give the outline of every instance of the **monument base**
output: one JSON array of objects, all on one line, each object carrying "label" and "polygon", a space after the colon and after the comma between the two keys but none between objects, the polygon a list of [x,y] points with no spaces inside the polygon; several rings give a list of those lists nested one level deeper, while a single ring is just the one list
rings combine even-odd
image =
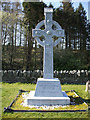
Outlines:
[{"label": "monument base", "polygon": [[60,80],[56,78],[54,79],[50,79],[38,78],[37,85],[36,84],[36,89],[35,91],[31,91],[28,96],[27,99],[27,105],[39,105],[37,106],[45,105],[49,105],[47,106],[54,105],[69,105],[70,103],[70,99],[64,91],[61,91],[61,89]]},{"label": "monument base", "polygon": [[31,91],[28,97],[27,98],[27,105],[32,105],[39,106],[48,105],[46,106],[55,105],[69,105],[70,103],[70,99],[66,94],[64,91],[62,91],[63,97],[36,97],[34,96],[35,92],[36,91]]}]

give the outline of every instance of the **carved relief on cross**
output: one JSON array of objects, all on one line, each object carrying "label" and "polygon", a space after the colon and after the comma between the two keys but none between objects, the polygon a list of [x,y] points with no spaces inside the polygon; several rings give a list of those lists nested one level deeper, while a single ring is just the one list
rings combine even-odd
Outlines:
[{"label": "carved relief on cross", "polygon": [[[64,30],[62,30],[61,26],[55,21],[52,20],[52,16],[53,10],[52,8],[44,8],[44,10],[45,20],[44,20],[37,24],[36,28],[32,30],[32,36],[35,37],[35,38],[39,44],[43,47],[44,47],[44,55],[43,70],[43,74],[44,72],[43,78],[46,79],[52,79],[53,77],[53,47],[57,45],[57,43],[58,45],[60,41],[62,41],[63,36],[64,38]],[[56,41],[53,41],[53,36],[59,37],[58,38]],[[43,41],[40,40],[41,35],[42,36],[44,36],[45,40]],[[45,29],[43,30],[39,29],[44,25],[45,25]],[[53,25],[58,29],[54,30],[52,28]]]}]

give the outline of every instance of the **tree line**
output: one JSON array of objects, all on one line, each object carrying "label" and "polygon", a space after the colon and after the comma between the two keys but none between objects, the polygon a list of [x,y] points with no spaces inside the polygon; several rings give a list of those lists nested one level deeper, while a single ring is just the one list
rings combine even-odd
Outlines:
[{"label": "tree line", "polygon": [[[74,61],[77,63],[75,67],[73,67],[75,63],[72,63],[72,66],[65,67],[59,66],[62,67],[57,69],[78,69],[85,68],[89,67],[88,62],[89,47],[90,43],[89,42],[90,38],[89,33],[90,35],[90,21],[89,23],[86,16],[86,12],[83,7],[81,3],[79,5],[76,10],[74,9],[73,4],[74,3],[68,2],[62,2],[62,3],[56,10],[50,2],[50,5],[48,6],[43,2],[23,2],[22,6],[19,2],[7,2],[9,3],[3,2],[2,5],[2,9],[0,13],[2,14],[2,57],[3,69],[24,69],[28,70],[35,69],[42,69],[43,57],[43,49],[40,45],[38,49],[36,41],[32,38],[32,30],[37,24],[39,22],[44,19],[44,7],[51,7],[54,9],[53,18],[53,20],[57,21],[65,31],[65,39],[63,44],[62,42],[62,46],[59,50],[59,46],[58,44],[56,48],[54,48],[54,53],[58,52],[54,56],[54,60],[55,62],[54,67],[56,70],[57,68],[59,63],[60,64],[60,66],[62,61],[63,65],[65,64],[62,59],[60,62],[60,58],[56,56],[62,56],[61,59],[66,56],[67,56],[66,52],[63,52],[68,50],[70,57],[73,53],[74,54],[72,61]],[[74,51],[78,52],[78,54],[83,54],[83,58],[82,60],[82,56],[78,55],[77,59],[74,58],[77,54],[73,52]],[[64,55],[60,55],[63,54],[64,53]],[[23,10],[22,8],[23,5]],[[67,61],[66,64],[67,66]]]}]

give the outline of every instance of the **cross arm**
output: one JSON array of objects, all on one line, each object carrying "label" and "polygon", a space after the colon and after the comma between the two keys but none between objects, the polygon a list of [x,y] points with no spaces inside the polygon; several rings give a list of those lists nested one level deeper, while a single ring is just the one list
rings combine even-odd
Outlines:
[{"label": "cross arm", "polygon": [[64,30],[56,29],[58,30],[53,30],[53,36],[62,37],[60,38],[64,37]]},{"label": "cross arm", "polygon": [[32,36],[35,37],[40,37],[44,35],[44,31],[40,29],[33,29],[32,32]]}]

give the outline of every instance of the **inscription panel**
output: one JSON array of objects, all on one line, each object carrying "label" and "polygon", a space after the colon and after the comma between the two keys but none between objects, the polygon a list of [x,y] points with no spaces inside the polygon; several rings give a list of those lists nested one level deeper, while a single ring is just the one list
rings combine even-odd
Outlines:
[{"label": "inscription panel", "polygon": [[56,80],[52,81],[45,81],[41,80],[43,81],[38,81],[37,84],[35,94],[36,97],[62,97],[63,96],[62,93],[61,89],[60,82],[59,80],[55,81]]}]

